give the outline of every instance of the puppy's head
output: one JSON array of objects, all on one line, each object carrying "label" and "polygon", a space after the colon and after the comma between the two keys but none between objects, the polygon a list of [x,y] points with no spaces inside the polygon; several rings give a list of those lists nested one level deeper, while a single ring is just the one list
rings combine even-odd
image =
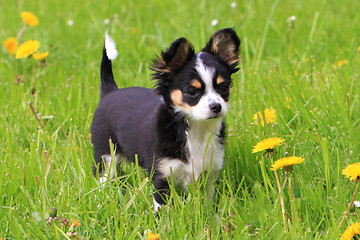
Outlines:
[{"label": "puppy's head", "polygon": [[162,53],[160,57],[155,61],[152,68],[155,72],[153,75],[157,81],[156,86],[156,90],[164,99],[166,104],[172,107],[175,111],[195,120],[203,120],[217,118],[224,116],[227,112],[232,83],[231,75],[238,71],[239,51],[240,41],[233,29],[223,29],[218,31],[211,37],[203,50],[196,54],[192,46],[185,38],[181,38],[172,43],[168,50]]}]

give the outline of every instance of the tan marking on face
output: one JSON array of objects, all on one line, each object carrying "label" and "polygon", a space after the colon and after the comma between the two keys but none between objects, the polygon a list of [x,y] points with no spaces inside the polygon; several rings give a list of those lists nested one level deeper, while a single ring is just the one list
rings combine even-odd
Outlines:
[{"label": "tan marking on face", "polygon": [[220,77],[217,77],[216,81],[217,85],[219,85],[224,82],[224,79],[223,78],[219,76]]},{"label": "tan marking on face", "polygon": [[195,88],[200,89],[202,85],[200,81],[198,80],[193,80],[193,83],[192,81],[191,86],[193,86]]},{"label": "tan marking on face", "polygon": [[172,91],[170,95],[173,103],[174,103],[174,105],[179,107],[186,108],[190,108],[190,106],[186,103],[183,102],[182,98],[182,94],[181,90],[177,89],[176,89]]}]

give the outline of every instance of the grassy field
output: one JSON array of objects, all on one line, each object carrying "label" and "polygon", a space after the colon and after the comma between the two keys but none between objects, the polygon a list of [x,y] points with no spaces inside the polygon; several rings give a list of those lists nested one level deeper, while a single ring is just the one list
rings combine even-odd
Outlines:
[{"label": "grassy field", "polygon": [[[79,1],[48,1],[0,0],[0,40],[17,35],[23,24],[19,15],[23,11],[30,11],[39,18],[40,24],[36,27],[27,27],[19,42],[32,39],[40,41],[40,52],[49,51],[46,65],[40,66],[36,59],[16,59],[8,54],[3,46],[0,51],[0,197],[0,238],[9,239],[147,239],[146,229],[159,234],[161,239],[338,239],[349,225],[358,221],[360,212],[357,208],[349,214],[339,229],[338,226],[353,196],[356,184],[345,178],[340,172],[349,164],[360,161],[360,101],[359,97],[360,29],[360,1],[327,1],[255,0],[235,1],[237,6],[231,6],[232,1],[149,1],[131,0],[102,2],[97,0]],[[189,187],[189,191],[171,194],[172,204],[154,215],[152,207],[152,185],[145,172],[134,164],[122,164],[119,177],[106,187],[102,186],[92,177],[91,166],[93,161],[90,128],[93,113],[98,103],[99,68],[105,28],[118,45],[119,57],[113,64],[115,77],[120,87],[137,86],[152,87],[149,66],[151,60],[177,38],[183,36],[189,39],[197,50],[201,49],[214,31],[225,27],[234,27],[241,39],[241,69],[234,77],[230,113],[227,117],[228,133],[224,167],[215,183],[216,191],[213,201],[204,200],[201,183]],[[287,143],[277,148],[272,160],[294,155],[305,158],[304,163],[294,166],[294,172],[290,175],[281,170],[276,171],[283,189],[284,208],[286,213],[285,226],[274,172],[270,170],[271,160],[251,151],[258,142],[269,137],[283,137]],[[265,108],[275,110],[276,121],[263,126],[252,118],[259,111],[264,115]],[[49,210],[52,206],[57,209],[57,219],[49,220]],[[69,230],[69,225],[77,219],[81,225]],[[31,110],[29,102],[39,116],[42,128]],[[210,24],[215,18],[219,21],[214,27]]]}]

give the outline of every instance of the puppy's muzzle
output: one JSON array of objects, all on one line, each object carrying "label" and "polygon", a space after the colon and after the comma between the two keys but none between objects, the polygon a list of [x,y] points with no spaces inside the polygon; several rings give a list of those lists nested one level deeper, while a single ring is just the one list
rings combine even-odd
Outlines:
[{"label": "puppy's muzzle", "polygon": [[218,114],[220,111],[221,113],[222,107],[220,103],[212,103],[210,104],[209,105],[209,106],[212,112],[216,114]]}]

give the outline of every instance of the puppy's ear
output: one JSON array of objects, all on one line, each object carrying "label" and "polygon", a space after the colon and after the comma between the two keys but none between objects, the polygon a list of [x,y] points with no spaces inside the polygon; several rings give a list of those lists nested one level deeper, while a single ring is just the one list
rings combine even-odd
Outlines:
[{"label": "puppy's ear", "polygon": [[194,56],[194,50],[192,46],[187,39],[183,38],[179,38],[171,44],[171,46],[164,52],[162,52],[161,57],[154,61],[152,68],[155,72],[155,78],[162,77],[168,77],[177,70],[181,68],[184,64]]},{"label": "puppy's ear", "polygon": [[239,61],[239,54],[240,40],[237,35],[235,31],[231,28],[227,28],[218,31],[214,33],[211,37],[203,50],[208,53],[212,54],[218,58],[218,59],[226,64],[231,68],[233,73],[239,70],[235,66],[237,66]]}]

